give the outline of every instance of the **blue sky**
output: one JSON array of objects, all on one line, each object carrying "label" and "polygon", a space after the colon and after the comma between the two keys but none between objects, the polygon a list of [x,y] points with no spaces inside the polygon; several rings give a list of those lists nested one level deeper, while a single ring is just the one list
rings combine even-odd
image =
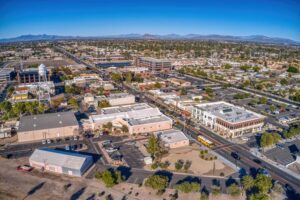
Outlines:
[{"label": "blue sky", "polygon": [[152,1],[144,0],[0,0],[0,38],[4,38],[13,37],[25,34],[47,34],[81,36],[93,36],[135,33],[168,34],[172,33],[181,34],[187,34],[191,33],[204,34],[249,35],[259,34],[268,36],[283,37],[300,41],[300,0],[200,0],[196,1],[188,0],[150,0]]}]

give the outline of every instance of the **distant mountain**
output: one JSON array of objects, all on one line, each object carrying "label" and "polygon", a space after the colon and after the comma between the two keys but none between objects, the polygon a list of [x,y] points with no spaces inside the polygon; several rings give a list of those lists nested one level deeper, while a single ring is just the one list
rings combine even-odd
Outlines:
[{"label": "distant mountain", "polygon": [[300,45],[300,42],[285,38],[269,37],[262,35],[239,36],[221,35],[214,34],[208,35],[193,34],[183,35],[174,34],[160,35],[156,35],[145,33],[147,34],[138,34],[132,33],[130,34],[115,35],[101,36],[93,36],[89,37],[75,36],[69,36],[47,35],[46,34],[40,35],[24,35],[14,38],[0,39],[0,43],[18,42],[39,41],[48,41],[63,40],[86,39],[133,39],[158,40],[162,39],[183,40],[205,40],[220,41],[243,42],[249,42],[262,43],[275,44],[296,45]]}]

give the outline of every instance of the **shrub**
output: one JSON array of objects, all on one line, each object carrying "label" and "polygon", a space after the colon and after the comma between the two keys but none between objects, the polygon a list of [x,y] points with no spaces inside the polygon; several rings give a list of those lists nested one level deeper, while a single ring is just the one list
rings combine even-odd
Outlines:
[{"label": "shrub", "polygon": [[197,192],[199,191],[201,186],[200,184],[195,182],[190,182],[186,181],[180,184],[175,185],[174,188],[182,192],[186,193],[193,192]]},{"label": "shrub", "polygon": [[147,187],[151,187],[151,188],[159,191],[163,190],[167,187],[168,183],[168,177],[160,175],[151,175],[153,176],[149,176],[146,180],[144,184]]},{"label": "shrub", "polygon": [[151,167],[153,169],[157,169],[158,167],[158,166],[157,162],[156,162],[152,164]]},{"label": "shrub", "polygon": [[186,161],[186,163],[184,165],[184,170],[188,171],[187,170],[191,167],[192,162],[190,161]]},{"label": "shrub", "polygon": [[183,166],[183,161],[182,160],[178,160],[175,164],[175,169],[177,170],[181,170]]},{"label": "shrub", "polygon": [[241,193],[240,187],[236,184],[234,183],[232,184],[231,185],[227,187],[227,191],[229,195],[230,194],[232,196],[239,196]]}]

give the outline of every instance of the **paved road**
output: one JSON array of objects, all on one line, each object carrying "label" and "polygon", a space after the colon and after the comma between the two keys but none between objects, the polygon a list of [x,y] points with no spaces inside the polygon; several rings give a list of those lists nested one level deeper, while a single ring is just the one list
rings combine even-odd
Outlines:
[{"label": "paved road", "polygon": [[[300,192],[300,181],[295,178],[289,174],[251,154],[249,147],[242,145],[227,145],[231,142],[221,137],[204,127],[199,130],[195,129],[195,124],[185,126],[185,128],[189,134],[196,139],[200,132],[206,137],[218,145],[225,145],[227,148],[221,148],[216,150],[216,152],[225,158],[234,163],[241,168],[241,172],[244,171],[249,174],[257,173],[256,172],[258,168],[266,168],[270,173],[273,179],[278,181],[285,185],[287,184],[291,186],[298,192]],[[145,99],[148,103],[152,103],[157,105],[158,107],[162,107],[162,103],[157,100],[136,91],[129,87],[123,86],[129,91],[134,94],[138,95],[145,98],[140,99]],[[231,152],[238,152],[242,159],[237,161],[231,156]],[[182,115],[179,113],[173,116],[179,122],[184,123],[179,120]],[[257,163],[253,160],[260,160],[260,163]],[[167,109],[170,106],[164,105]]]}]

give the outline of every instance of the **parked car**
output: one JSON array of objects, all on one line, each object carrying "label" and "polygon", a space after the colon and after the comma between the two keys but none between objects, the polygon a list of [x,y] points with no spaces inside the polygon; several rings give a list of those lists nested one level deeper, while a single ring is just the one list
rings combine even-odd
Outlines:
[{"label": "parked car", "polygon": [[46,144],[46,140],[43,139],[42,142],[42,144]]},{"label": "parked car", "polygon": [[47,139],[47,144],[51,144],[51,140],[49,139]]},{"label": "parked car", "polygon": [[108,153],[112,153],[118,150],[115,148],[109,147],[111,148],[107,148],[106,150]]},{"label": "parked car", "polygon": [[18,172],[19,171],[24,171],[29,172],[34,168],[29,165],[21,165],[17,167]]},{"label": "parked car", "polygon": [[232,152],[231,155],[234,159],[239,160],[240,160],[240,157],[237,152]]}]

